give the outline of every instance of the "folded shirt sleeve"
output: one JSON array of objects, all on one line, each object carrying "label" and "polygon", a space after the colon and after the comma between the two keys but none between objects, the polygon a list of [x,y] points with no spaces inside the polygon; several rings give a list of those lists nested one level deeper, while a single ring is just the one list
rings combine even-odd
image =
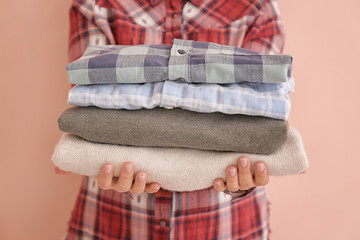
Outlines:
[{"label": "folded shirt sleeve", "polygon": [[202,42],[187,40],[174,39],[173,45],[162,44],[140,45],[129,46],[119,45],[97,46],[89,46],[86,50],[82,57],[68,64],[66,68],[68,73],[69,82],[75,84],[98,84],[121,83],[137,83],[156,82],[168,80],[178,80],[189,83],[217,83],[222,84],[248,82],[269,83],[280,83],[288,81],[291,77],[292,57],[287,55],[261,54],[241,48],[206,42]]}]

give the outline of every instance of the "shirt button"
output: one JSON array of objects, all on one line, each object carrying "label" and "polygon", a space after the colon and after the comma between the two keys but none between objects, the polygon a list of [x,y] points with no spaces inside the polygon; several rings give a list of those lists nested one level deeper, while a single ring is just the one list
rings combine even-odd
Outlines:
[{"label": "shirt button", "polygon": [[163,219],[161,222],[160,220],[160,225],[161,227],[165,227],[166,225],[166,223]]},{"label": "shirt button", "polygon": [[177,50],[179,54],[185,54],[186,52],[186,51],[182,49],[179,49]]},{"label": "shirt button", "polygon": [[172,18],[176,18],[178,15],[179,14],[176,13],[172,14]]}]

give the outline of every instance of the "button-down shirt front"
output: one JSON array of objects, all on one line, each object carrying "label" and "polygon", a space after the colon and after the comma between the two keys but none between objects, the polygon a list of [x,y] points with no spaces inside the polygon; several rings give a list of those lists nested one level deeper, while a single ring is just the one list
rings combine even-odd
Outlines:
[{"label": "button-down shirt front", "polygon": [[111,0],[107,1],[101,0],[74,0],[70,15],[69,56],[69,60],[73,61],[81,56],[89,45],[106,45],[110,44],[123,45],[162,44],[172,44],[174,38],[214,43],[244,48],[264,54],[279,54],[283,48],[284,38],[283,28],[279,14],[279,10],[275,1],[223,0],[218,1],[212,0],[193,1],[171,0],[156,0],[152,1],[140,0]]}]

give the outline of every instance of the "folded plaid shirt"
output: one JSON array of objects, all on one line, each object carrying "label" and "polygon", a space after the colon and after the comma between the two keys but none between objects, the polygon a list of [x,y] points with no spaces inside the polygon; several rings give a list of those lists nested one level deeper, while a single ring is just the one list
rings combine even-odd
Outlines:
[{"label": "folded plaid shirt", "polygon": [[112,84],[90,85],[77,85],[70,90],[68,97],[68,104],[80,106],[96,106],[101,108],[118,109],[127,109],[131,110],[143,108],[151,109],[156,107],[175,108],[181,108],[193,111],[202,112],[221,112],[229,114],[242,114],[258,116],[263,116],[278,119],[287,120],[290,113],[291,104],[288,92],[293,90],[294,83],[293,79],[283,83],[252,83],[230,84],[223,85],[215,84],[191,84],[175,81],[169,81],[139,84]]},{"label": "folded plaid shirt", "polygon": [[142,45],[132,46],[119,46],[115,45],[103,46],[89,46],[82,57],[67,65],[69,82],[75,84],[97,84],[120,83],[135,83],[154,82],[168,80],[181,80],[188,83],[222,83],[220,84],[247,82],[272,83],[286,82],[291,77],[291,69],[292,57],[287,55],[272,55],[260,54],[255,52],[240,48],[212,43],[188,40],[174,39],[173,45],[161,44]]}]

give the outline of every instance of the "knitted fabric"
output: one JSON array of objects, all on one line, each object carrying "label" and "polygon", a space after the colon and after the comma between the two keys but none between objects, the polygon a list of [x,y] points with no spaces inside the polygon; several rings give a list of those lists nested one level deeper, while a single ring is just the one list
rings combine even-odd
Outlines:
[{"label": "knitted fabric", "polygon": [[241,156],[249,156],[252,165],[256,162],[261,161],[265,163],[267,167],[269,175],[284,175],[297,174],[305,170],[308,166],[308,162],[300,134],[292,127],[290,127],[287,140],[280,148],[270,155],[248,154],[232,152],[222,152],[198,150],[181,148],[134,147],[116,145],[95,143],[89,142],[75,135],[66,133],[62,137],[56,147],[52,157],[54,164],[63,170],[89,176],[94,176],[98,175],[102,166],[106,163],[111,163],[115,165],[114,175],[119,176],[120,169],[122,164],[127,161],[132,161],[135,166],[135,172],[140,171],[145,171],[148,175],[147,182],[158,182],[164,189],[176,191],[190,191],[203,189],[212,186],[215,179],[220,177],[225,180],[226,174],[226,168],[231,165],[237,165],[237,159]]},{"label": "knitted fabric", "polygon": [[58,119],[59,127],[62,131],[72,133],[92,142],[147,147],[177,147],[198,149],[205,150],[228,151],[262,154],[270,154],[280,147],[286,140],[288,128],[288,123],[284,121],[269,118],[240,115],[231,115],[220,113],[201,113],[180,109],[166,109],[162,108],[133,110],[109,109],[103,109],[95,107],[74,107],[66,110]]}]

